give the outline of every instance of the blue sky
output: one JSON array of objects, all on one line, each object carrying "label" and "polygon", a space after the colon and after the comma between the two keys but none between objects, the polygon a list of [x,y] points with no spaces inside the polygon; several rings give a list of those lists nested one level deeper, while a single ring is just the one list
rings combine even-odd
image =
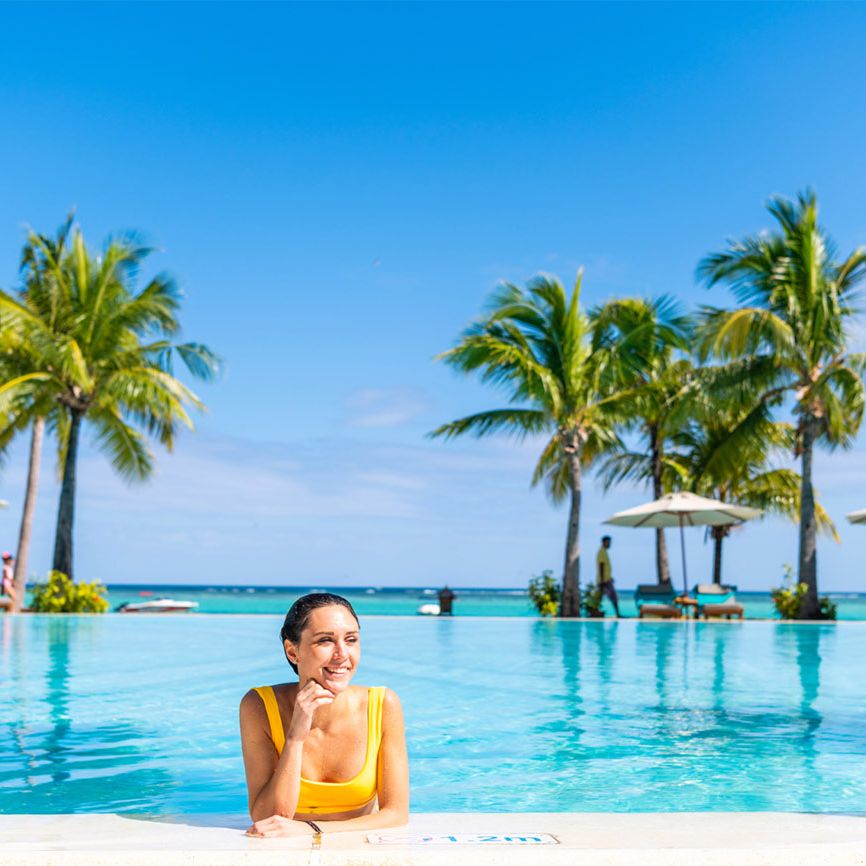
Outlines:
[{"label": "blue sky", "polygon": [[[93,245],[113,231],[135,228],[159,248],[152,265],[175,274],[185,292],[184,336],[206,342],[227,360],[222,382],[198,389],[210,408],[146,486],[125,487],[90,447],[82,455],[76,534],[78,576],[105,580],[269,583],[520,585],[543,568],[560,569],[566,515],[528,485],[538,442],[430,442],[424,434],[441,422],[500,402],[498,395],[432,361],[475,315],[500,278],[520,282],[543,270],[570,282],[583,264],[587,304],[620,295],[675,294],[687,305],[729,302],[725,292],[696,287],[694,265],[726,240],[768,226],[764,204],[769,195],[816,187],[825,222],[843,250],[866,243],[864,6],[857,4],[262,4],[4,4],[0,6],[0,286],[13,287],[26,225],[52,231],[72,205]],[[844,523],[844,512],[866,505],[866,433],[852,452],[819,458],[815,482],[843,537],[818,549],[823,587],[861,590],[866,531]],[[796,528],[770,519],[738,531],[726,548],[726,577],[746,588],[766,588],[796,556]],[[614,574],[625,587],[652,576],[652,532],[614,530]],[[583,549],[594,552],[605,516],[648,498],[643,490],[622,488],[606,496],[590,481],[583,514]],[[15,546],[27,444],[20,442],[2,468],[1,544]],[[31,567],[43,573],[49,566],[57,491],[51,454],[46,457]],[[689,535],[690,571],[709,571],[711,552],[698,529]],[[866,349],[866,317],[851,340]]]}]

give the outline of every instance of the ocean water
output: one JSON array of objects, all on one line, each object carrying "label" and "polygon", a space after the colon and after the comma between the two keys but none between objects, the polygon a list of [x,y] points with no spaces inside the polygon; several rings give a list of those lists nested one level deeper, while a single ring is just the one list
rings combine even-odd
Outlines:
[{"label": "ocean water", "polygon": [[[817,624],[617,621],[571,622],[460,616],[452,618],[362,617],[362,662],[356,682],[390,686],[401,696],[407,721],[413,809],[420,811],[786,811],[866,813],[866,727],[862,723],[866,692],[861,663],[866,654],[866,626],[857,623]],[[277,637],[281,616],[155,616],[0,616],[0,813],[117,812],[169,815],[245,812],[246,800],[237,724],[237,704],[248,687],[292,679]]]},{"label": "ocean water", "polygon": [[[285,613],[295,599],[306,592],[329,588],[320,586],[307,587],[151,585],[109,585],[109,600],[112,611],[123,602],[165,597],[198,602],[200,613]],[[414,615],[422,604],[437,603],[437,587],[384,588],[367,586],[330,589],[349,599],[360,615]],[[520,589],[456,588],[458,597],[454,604],[454,616],[538,616],[525,591]],[[838,606],[839,620],[866,620],[866,594],[848,593],[828,593]],[[775,618],[775,611],[769,593],[746,592],[737,594],[737,598],[746,606],[746,618]],[[637,615],[632,591],[622,589],[619,593],[621,614],[628,617]],[[608,615],[613,616],[613,607],[605,600],[604,605]]]}]

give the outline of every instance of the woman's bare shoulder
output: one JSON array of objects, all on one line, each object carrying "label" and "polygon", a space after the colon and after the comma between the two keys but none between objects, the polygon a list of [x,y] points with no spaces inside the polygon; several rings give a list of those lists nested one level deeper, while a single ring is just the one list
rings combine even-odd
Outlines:
[{"label": "woman's bare shoulder", "polygon": [[402,717],[402,706],[398,695],[392,689],[385,687],[384,690],[383,707],[384,715],[393,717],[397,716]]},{"label": "woman's bare shoulder", "polygon": [[385,740],[391,742],[396,737],[396,742],[405,742],[405,722],[401,703],[397,694],[389,688],[385,688],[382,706],[382,729]]},{"label": "woman's bare shoulder", "polygon": [[[263,700],[256,688],[251,688],[246,692],[241,701],[240,707],[242,712],[247,711],[258,713],[265,714],[265,709]],[[284,683],[280,684],[275,684],[270,686],[274,693],[278,704],[292,701],[297,684],[293,683]]]}]

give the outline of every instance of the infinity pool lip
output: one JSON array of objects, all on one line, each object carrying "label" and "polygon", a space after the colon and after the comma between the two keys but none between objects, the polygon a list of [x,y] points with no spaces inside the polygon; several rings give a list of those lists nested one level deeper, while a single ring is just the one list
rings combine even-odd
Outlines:
[{"label": "infinity pool lip", "polygon": [[[65,815],[0,815],[0,861],[6,866],[43,864],[107,866],[111,864],[178,866],[204,863],[214,866],[242,864],[306,866],[316,860],[323,866],[382,866],[442,864],[457,866],[492,863],[504,866],[586,864],[674,866],[699,863],[703,866],[764,866],[802,866],[863,864],[866,853],[866,816],[751,812],[745,813],[413,813],[408,826],[380,832],[386,836],[415,838],[411,844],[374,845],[367,841],[367,831],[323,834],[321,849],[313,849],[313,838],[253,839],[242,834],[249,821],[243,816],[184,816],[154,819],[107,814]],[[467,834],[526,836],[551,833],[560,844],[425,844],[422,837]]]}]

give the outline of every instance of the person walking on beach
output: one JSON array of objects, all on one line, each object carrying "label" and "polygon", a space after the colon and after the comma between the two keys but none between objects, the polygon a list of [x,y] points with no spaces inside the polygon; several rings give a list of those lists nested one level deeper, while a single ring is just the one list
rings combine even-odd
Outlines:
[{"label": "person walking on beach", "polygon": [[14,584],[14,556],[8,551],[2,554],[3,563],[2,572],[2,595],[8,596],[14,604],[16,596]]},{"label": "person walking on beach", "polygon": [[621,614],[618,605],[618,597],[614,585],[608,551],[611,545],[611,536],[604,536],[601,540],[601,545],[597,557],[597,583],[603,595],[607,597],[613,604],[616,616],[620,618]]}]

